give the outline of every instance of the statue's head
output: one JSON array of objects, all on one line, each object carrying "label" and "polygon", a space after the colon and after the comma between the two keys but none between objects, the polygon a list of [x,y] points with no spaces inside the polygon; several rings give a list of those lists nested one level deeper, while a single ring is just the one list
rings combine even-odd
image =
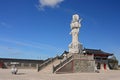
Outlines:
[{"label": "statue's head", "polygon": [[76,14],[74,15],[73,16],[73,21],[78,21],[79,20],[79,16],[80,15]]}]

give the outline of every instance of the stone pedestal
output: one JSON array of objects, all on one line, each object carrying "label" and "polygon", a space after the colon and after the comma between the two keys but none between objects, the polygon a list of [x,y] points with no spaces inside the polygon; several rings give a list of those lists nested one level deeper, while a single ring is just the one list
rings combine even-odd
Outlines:
[{"label": "stone pedestal", "polygon": [[69,61],[65,63],[67,64],[65,64],[59,68],[56,72],[57,73],[68,73],[72,72],[73,73],[86,72],[95,72],[95,60],[93,59],[93,55],[88,56],[88,55],[74,53],[72,56],[72,59]]}]

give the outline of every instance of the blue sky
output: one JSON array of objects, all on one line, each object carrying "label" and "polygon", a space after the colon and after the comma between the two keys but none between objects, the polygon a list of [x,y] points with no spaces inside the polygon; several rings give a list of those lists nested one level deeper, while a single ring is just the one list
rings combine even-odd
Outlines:
[{"label": "blue sky", "polygon": [[120,60],[120,36],[119,38],[120,30],[120,0],[0,0],[0,57],[7,58],[17,58],[38,59],[44,59],[50,57],[52,57],[58,54],[62,54],[64,50],[68,50],[68,46],[71,41],[71,35],[69,35],[70,31],[70,24],[72,17],[73,14],[79,14],[82,19],[83,19],[81,23],[82,25],[80,31],[79,40],[83,45],[85,48],[100,49],[101,49],[106,52],[113,53],[114,53],[116,57]]}]

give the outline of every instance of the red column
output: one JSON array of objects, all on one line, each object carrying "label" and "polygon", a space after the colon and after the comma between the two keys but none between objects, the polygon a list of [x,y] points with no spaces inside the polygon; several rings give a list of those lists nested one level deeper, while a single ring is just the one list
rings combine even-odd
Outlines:
[{"label": "red column", "polygon": [[106,71],[106,64],[104,62],[104,68]]}]

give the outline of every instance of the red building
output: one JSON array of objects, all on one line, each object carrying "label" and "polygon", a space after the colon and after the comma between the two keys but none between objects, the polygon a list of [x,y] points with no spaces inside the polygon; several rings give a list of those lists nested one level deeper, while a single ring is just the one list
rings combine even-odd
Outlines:
[{"label": "red building", "polygon": [[108,61],[108,57],[113,55],[113,54],[105,52],[99,49],[100,50],[92,49],[84,49],[83,52],[84,50],[84,54],[90,55],[94,55],[95,62],[97,69],[105,70],[109,70]]}]

